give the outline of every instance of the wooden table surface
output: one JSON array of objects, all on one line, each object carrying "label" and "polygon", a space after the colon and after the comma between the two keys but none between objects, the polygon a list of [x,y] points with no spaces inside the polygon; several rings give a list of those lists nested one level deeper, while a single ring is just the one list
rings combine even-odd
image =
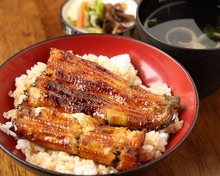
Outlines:
[{"label": "wooden table surface", "polygon": [[[188,138],[172,156],[162,164],[145,174],[145,176],[149,175],[153,176],[157,175],[164,176],[177,176],[181,175],[188,176],[220,176],[220,88],[216,92],[209,96],[200,100],[200,108],[196,124]],[[59,18],[59,8],[64,0],[0,0],[0,65],[11,56],[22,49],[40,41],[55,37],[65,35],[61,28]],[[0,176],[32,176],[34,175],[15,163],[2,151],[0,151]]]}]

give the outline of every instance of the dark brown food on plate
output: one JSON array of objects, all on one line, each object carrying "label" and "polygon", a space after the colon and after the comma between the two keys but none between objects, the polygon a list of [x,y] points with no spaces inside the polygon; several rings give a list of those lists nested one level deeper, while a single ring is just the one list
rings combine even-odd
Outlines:
[{"label": "dark brown food on plate", "polygon": [[174,119],[179,106],[180,99],[179,96],[156,95],[138,86],[132,86],[123,79],[94,62],[88,61],[76,56],[72,53],[52,48],[50,57],[48,61],[46,71],[41,74],[27,91],[27,97],[24,101],[23,104],[34,107],[46,107],[55,108],[64,113],[83,113],[91,116],[104,124],[108,124],[116,126],[124,126],[135,129],[143,128],[152,129],[157,129],[162,128],[170,124]]},{"label": "dark brown food on plate", "polygon": [[130,23],[135,21],[135,17],[134,16],[129,14],[125,14],[124,11],[126,9],[126,5],[122,3],[118,3],[114,5],[110,4],[105,4],[104,7],[105,15],[103,23],[103,33],[117,33],[129,28],[131,25]]}]

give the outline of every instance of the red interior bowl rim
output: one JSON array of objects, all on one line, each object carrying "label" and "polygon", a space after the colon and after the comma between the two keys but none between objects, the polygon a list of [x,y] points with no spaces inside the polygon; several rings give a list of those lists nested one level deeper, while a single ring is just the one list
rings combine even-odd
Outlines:
[{"label": "red interior bowl rim", "polygon": [[[125,36],[120,36],[112,34],[77,34],[73,36],[69,35],[61,36],[45,40],[37,43],[25,48],[22,50],[13,55],[0,66],[0,70],[5,65],[11,60],[15,58],[18,55],[25,51],[42,44],[46,42],[52,41],[61,38],[72,37],[76,36],[99,35],[107,35],[111,37],[117,37],[124,38],[138,42],[153,48],[158,51],[163,53],[163,54],[168,56],[169,58],[170,59],[177,63],[186,73],[186,74],[191,82],[194,89],[195,96],[196,98],[195,103],[196,101],[196,108],[194,116],[191,124],[188,130],[178,143],[172,148],[168,151],[164,153],[159,157],[146,163],[135,168],[124,171],[121,171],[116,173],[108,174],[103,174],[99,176],[114,175],[129,174],[129,172],[134,172],[140,170],[138,169],[143,170],[144,168],[149,166],[165,158],[172,153],[180,146],[190,133],[192,130],[196,122],[198,114],[199,108],[199,97],[197,89],[195,84],[191,76],[185,68],[177,61],[162,51],[155,47],[135,39]],[[39,167],[24,160],[20,158],[6,149],[2,144],[0,144],[0,148],[11,157],[16,161],[20,163],[25,166],[27,166],[38,171],[39,172],[44,172],[52,175],[67,176],[74,176],[72,174],[59,173],[59,172],[49,170]],[[78,175],[74,175],[75,176],[77,176]]]}]

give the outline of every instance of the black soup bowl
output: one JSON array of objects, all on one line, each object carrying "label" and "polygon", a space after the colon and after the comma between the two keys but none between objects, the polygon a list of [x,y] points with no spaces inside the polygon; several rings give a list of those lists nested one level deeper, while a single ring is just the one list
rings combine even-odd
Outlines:
[{"label": "black soup bowl", "polygon": [[[201,97],[209,95],[217,89],[220,85],[220,0],[213,0],[209,1],[205,0],[198,1],[198,0],[149,0],[144,0],[140,2],[137,11],[137,27],[139,39],[160,49],[170,55],[184,66],[188,70],[195,82],[200,96]],[[214,32],[219,34],[213,41],[208,39],[213,39],[213,36],[211,36]],[[210,37],[207,39],[207,34]]]}]

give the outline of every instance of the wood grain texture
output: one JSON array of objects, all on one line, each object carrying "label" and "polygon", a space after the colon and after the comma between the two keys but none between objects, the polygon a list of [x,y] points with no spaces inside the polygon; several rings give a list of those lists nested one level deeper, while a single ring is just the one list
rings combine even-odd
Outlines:
[{"label": "wood grain texture", "polygon": [[[200,100],[200,108],[198,118],[194,128],[189,136],[176,152],[163,163],[150,171],[143,174],[143,176],[198,176],[220,176],[220,88],[216,92],[209,96]],[[17,52],[27,47],[40,41],[59,36],[65,35],[61,28],[59,16],[60,5],[65,1],[63,0],[0,0],[0,65]],[[33,176],[33,174],[23,168],[10,159],[9,156],[0,150],[0,176]]]}]

